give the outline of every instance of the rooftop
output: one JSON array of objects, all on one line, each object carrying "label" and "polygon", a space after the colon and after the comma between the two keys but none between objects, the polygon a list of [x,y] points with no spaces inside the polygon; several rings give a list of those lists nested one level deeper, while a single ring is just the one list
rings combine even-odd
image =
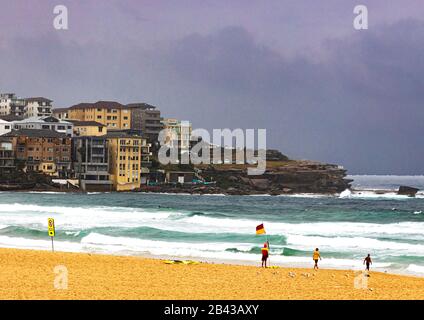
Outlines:
[{"label": "rooftop", "polygon": [[52,100],[42,97],[29,97],[31,98],[27,98],[23,99],[26,100],[28,102],[44,102],[49,103],[53,102]]},{"label": "rooftop", "polygon": [[70,120],[66,120],[66,121],[74,124],[74,126],[96,126],[105,127],[105,125],[101,123],[94,121],[88,121]]},{"label": "rooftop", "polygon": [[13,130],[10,132],[4,135],[1,136],[4,137],[18,137],[23,136],[30,137],[51,138],[67,138],[67,135],[62,133],[57,132],[52,130],[44,129],[21,129],[17,130]]},{"label": "rooftop", "polygon": [[1,119],[8,122],[16,121],[20,121],[24,119],[25,118],[17,116],[15,115],[12,114],[8,115],[0,116],[0,120]]},{"label": "rooftop", "polygon": [[131,104],[127,104],[126,107],[131,108],[139,108],[145,110],[149,110],[156,109],[156,107],[148,104],[146,103],[129,103]]},{"label": "rooftop", "polygon": [[71,122],[69,121],[64,121],[52,116],[44,116],[40,117],[34,116],[36,117],[31,117],[15,121],[18,123],[36,123],[40,122],[47,123],[61,123],[65,124]]},{"label": "rooftop", "polygon": [[69,110],[69,108],[56,108],[52,109],[52,112],[65,112]]},{"label": "rooftop", "polygon": [[108,130],[107,136],[106,134],[105,137],[110,138],[142,138],[141,136],[131,132],[124,130]]},{"label": "rooftop", "polygon": [[90,108],[109,109],[120,109],[127,108],[127,107],[117,102],[113,101],[99,101],[95,103],[81,103],[70,107],[69,109],[83,109]]}]

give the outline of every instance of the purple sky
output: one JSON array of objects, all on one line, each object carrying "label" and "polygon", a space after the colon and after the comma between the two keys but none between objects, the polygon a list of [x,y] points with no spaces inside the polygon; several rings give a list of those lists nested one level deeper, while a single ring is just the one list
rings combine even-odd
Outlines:
[{"label": "purple sky", "polygon": [[[269,145],[294,158],[306,158],[342,164],[352,173],[401,174],[424,174],[424,4],[421,0],[319,1],[315,0],[271,1],[196,1],[86,0],[82,1],[46,0],[0,0],[0,92],[15,92],[20,96],[45,96],[53,99],[55,107],[66,107],[83,101],[116,100],[125,103],[143,101],[159,106],[165,116],[191,120],[196,128],[267,128]],[[369,10],[369,30],[359,31],[353,29],[353,7],[358,4],[366,4]],[[53,28],[53,7],[60,3],[69,8],[69,31],[58,31]]]}]

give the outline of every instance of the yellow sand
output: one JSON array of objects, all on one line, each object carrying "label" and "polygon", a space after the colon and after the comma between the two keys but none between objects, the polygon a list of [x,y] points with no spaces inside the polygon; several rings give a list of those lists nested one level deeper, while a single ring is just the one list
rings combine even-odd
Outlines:
[{"label": "yellow sand", "polygon": [[[69,253],[55,253],[27,250],[0,249],[0,298],[5,299],[181,299],[392,299],[424,299],[424,278],[403,276],[371,272],[368,282],[368,289],[355,289],[354,282],[355,275],[354,271],[332,270],[320,270],[316,272],[310,269],[262,269],[258,267],[219,264],[169,265],[160,260],[141,258]],[[68,271],[68,289],[55,289],[54,284],[56,275],[53,269],[59,265],[65,266]],[[63,285],[59,280],[56,284]]]}]

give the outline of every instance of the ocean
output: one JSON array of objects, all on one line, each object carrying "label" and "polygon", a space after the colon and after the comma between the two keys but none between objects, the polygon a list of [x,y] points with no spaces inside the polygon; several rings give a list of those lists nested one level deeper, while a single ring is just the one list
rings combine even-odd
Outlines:
[{"label": "ocean", "polygon": [[[318,246],[324,259],[319,264],[324,268],[362,269],[363,258],[370,252],[374,262],[372,268],[375,270],[424,276],[424,195],[421,190],[415,199],[396,195],[394,191],[401,183],[424,189],[424,176],[412,177],[378,176],[353,176],[355,189],[363,190],[335,196],[308,195],[278,196],[245,196],[121,193],[90,193],[86,194],[70,193],[28,192],[22,193],[0,192],[0,247],[51,250],[51,242],[47,232],[47,218],[54,217],[56,226],[55,250],[62,251],[161,257],[228,263],[260,264],[261,246],[268,237],[270,243],[270,264],[275,265],[301,267],[305,266],[312,267],[312,252]],[[263,222],[267,235],[255,235],[255,227]],[[374,189],[392,190],[385,194],[375,194]]]}]

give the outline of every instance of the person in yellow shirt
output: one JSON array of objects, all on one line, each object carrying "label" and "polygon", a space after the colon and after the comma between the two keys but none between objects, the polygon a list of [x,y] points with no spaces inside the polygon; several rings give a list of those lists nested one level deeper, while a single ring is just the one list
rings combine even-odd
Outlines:
[{"label": "person in yellow shirt", "polygon": [[320,255],[319,249],[317,248],[316,248],[313,254],[313,259],[315,263],[314,268],[314,270],[318,270],[319,269],[318,266],[318,260],[322,260],[322,259]]}]

